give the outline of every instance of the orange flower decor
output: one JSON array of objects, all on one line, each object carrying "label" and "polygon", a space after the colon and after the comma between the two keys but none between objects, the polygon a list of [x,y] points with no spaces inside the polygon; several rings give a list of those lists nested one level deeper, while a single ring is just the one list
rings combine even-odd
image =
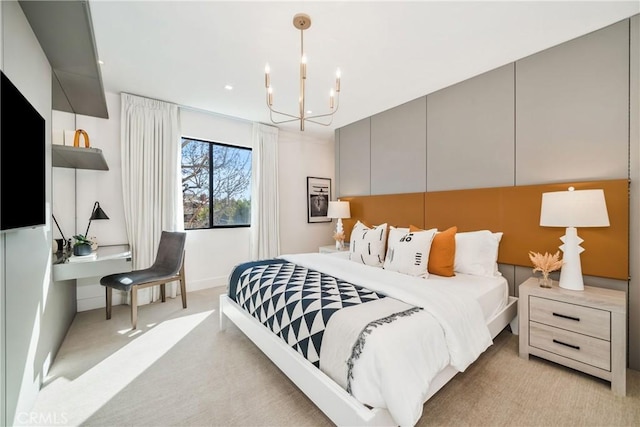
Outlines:
[{"label": "orange flower decor", "polygon": [[534,266],[533,273],[539,270],[542,274],[542,281],[540,286],[545,287],[551,287],[551,283],[548,276],[550,272],[555,271],[561,268],[563,262],[560,258],[560,251],[558,251],[552,255],[546,252],[544,255],[536,252],[529,251],[529,257]]}]

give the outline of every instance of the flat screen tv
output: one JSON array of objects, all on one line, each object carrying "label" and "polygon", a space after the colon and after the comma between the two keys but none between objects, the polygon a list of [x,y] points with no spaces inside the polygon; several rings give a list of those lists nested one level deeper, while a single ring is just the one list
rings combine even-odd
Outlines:
[{"label": "flat screen tv", "polygon": [[0,232],[41,226],[46,223],[46,210],[45,131],[45,120],[2,71],[1,75],[0,94]]}]

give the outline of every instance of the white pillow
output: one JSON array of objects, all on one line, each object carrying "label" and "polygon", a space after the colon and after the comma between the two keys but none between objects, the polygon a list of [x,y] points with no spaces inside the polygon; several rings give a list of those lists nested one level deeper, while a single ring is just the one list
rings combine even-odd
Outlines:
[{"label": "white pillow", "polygon": [[392,226],[389,231],[387,251],[383,267],[388,270],[397,272],[413,276],[428,277],[427,265],[432,241],[438,229],[423,230],[414,232],[410,232],[406,229],[398,229]]},{"label": "white pillow", "polygon": [[358,220],[352,229],[350,241],[350,260],[375,267],[382,267],[385,253],[385,246],[387,239],[387,223],[381,224],[372,228],[368,227]]},{"label": "white pillow", "polygon": [[503,233],[499,232],[493,233],[488,230],[480,230],[471,232],[460,232],[456,233],[455,240],[456,248],[454,266],[454,271],[458,273],[492,277],[502,275],[498,270],[497,260],[499,244]]}]

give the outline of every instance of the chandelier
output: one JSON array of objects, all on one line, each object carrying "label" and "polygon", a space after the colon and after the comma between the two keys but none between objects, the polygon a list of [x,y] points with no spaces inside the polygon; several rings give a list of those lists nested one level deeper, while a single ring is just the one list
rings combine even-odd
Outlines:
[{"label": "chandelier", "polygon": [[[304,126],[306,121],[324,126],[328,126],[332,123],[333,115],[338,111],[338,106],[340,87],[340,80],[341,74],[339,68],[336,73],[335,89],[330,89],[329,100],[329,112],[324,114],[306,115],[311,113],[305,110],[305,91],[307,59],[304,49],[304,30],[308,29],[311,25],[311,20],[308,14],[299,13],[294,16],[293,21],[294,27],[300,30],[301,47],[300,54],[300,82],[299,111],[298,115],[290,114],[275,110],[273,107],[273,100],[274,96],[270,81],[270,68],[268,64],[265,67],[265,76],[266,98],[267,105],[270,111],[270,119],[275,124],[279,124],[297,121],[300,121],[300,130],[304,132]],[[274,119],[274,114],[278,116],[289,117],[289,119],[278,120]],[[322,118],[329,118],[329,122],[317,121]]]}]

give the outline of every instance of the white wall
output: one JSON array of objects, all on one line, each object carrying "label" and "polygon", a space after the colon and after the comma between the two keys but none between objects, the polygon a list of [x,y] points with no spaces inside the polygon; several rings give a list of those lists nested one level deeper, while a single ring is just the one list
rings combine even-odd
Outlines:
[{"label": "white wall", "polygon": [[[250,258],[250,228],[231,228],[223,229],[191,230],[187,232],[185,267],[188,290],[193,290],[226,285],[230,269],[235,265]],[[180,108],[180,123],[183,136],[244,147],[251,147],[252,123],[247,121],[185,108]]]},{"label": "white wall", "polygon": [[[85,234],[94,203],[98,201],[101,207],[109,217],[109,220],[95,220],[91,222],[89,234],[100,246],[124,244],[128,243],[124,219],[120,148],[120,95],[106,93],[106,97],[109,120],[59,111],[52,111],[52,131],[54,135],[64,135],[62,141],[67,145],[73,145],[73,135],[76,129],[84,129],[88,134],[91,147],[101,149],[110,170],[106,171],[63,168],[56,167],[52,168],[52,209],[65,238],[69,239],[76,234]],[[77,312],[104,307],[105,303],[104,288],[99,284],[100,276],[88,278],[83,278],[76,281],[77,295],[75,305]],[[117,291],[112,302],[117,305],[121,303],[123,297]],[[54,223],[53,228],[53,239],[62,238]],[[79,145],[84,146],[84,141],[81,137]]]},{"label": "white wall", "polygon": [[335,220],[328,223],[307,223],[307,176],[315,177],[330,178],[332,185],[332,199],[335,200],[335,170],[334,143],[333,139],[323,140],[307,136],[299,132],[279,132],[279,184],[280,206],[280,230],[281,254],[309,252],[317,252],[320,246],[334,244],[333,233],[335,226]]},{"label": "white wall", "polygon": [[[53,128],[57,131],[82,128],[89,134],[91,146],[102,149],[110,171],[91,171],[57,168],[53,169],[53,210],[66,238],[77,233],[84,234],[93,205],[97,199],[111,220],[93,221],[89,235],[96,236],[99,245],[106,245],[127,243],[122,198],[120,143],[120,95],[106,92],[109,119],[101,119],[53,111]],[[307,224],[306,207],[306,176],[334,178],[334,138],[324,140],[297,132],[279,132],[279,179],[281,227],[281,253],[317,251],[319,246],[333,243],[332,234],[335,223]],[[250,259],[250,245],[251,237],[249,228],[189,230],[187,234],[185,265],[188,291],[226,285],[230,271],[236,264]],[[182,135],[189,137],[251,148],[252,122],[184,107],[179,109]],[[78,311],[104,307],[104,296],[97,277],[79,281]],[[54,229],[54,238],[60,238],[58,231]],[[120,299],[114,294],[114,304]]]},{"label": "white wall", "polygon": [[[109,216],[109,220],[92,220],[89,235],[95,237],[99,245],[114,245],[127,243],[124,215],[121,169],[120,142],[120,96],[112,93],[106,93],[106,97],[109,119],[104,119],[53,110],[52,119],[53,132],[66,131],[65,145],[73,145],[72,135],[75,129],[84,129],[88,134],[91,147],[101,149],[110,170],[105,171],[63,168],[53,168],[53,212],[66,238],[70,238],[75,234],[85,234],[94,203],[98,201],[101,207]],[[54,238],[61,238],[60,234],[54,224]],[[84,147],[82,137],[79,144]]]}]

